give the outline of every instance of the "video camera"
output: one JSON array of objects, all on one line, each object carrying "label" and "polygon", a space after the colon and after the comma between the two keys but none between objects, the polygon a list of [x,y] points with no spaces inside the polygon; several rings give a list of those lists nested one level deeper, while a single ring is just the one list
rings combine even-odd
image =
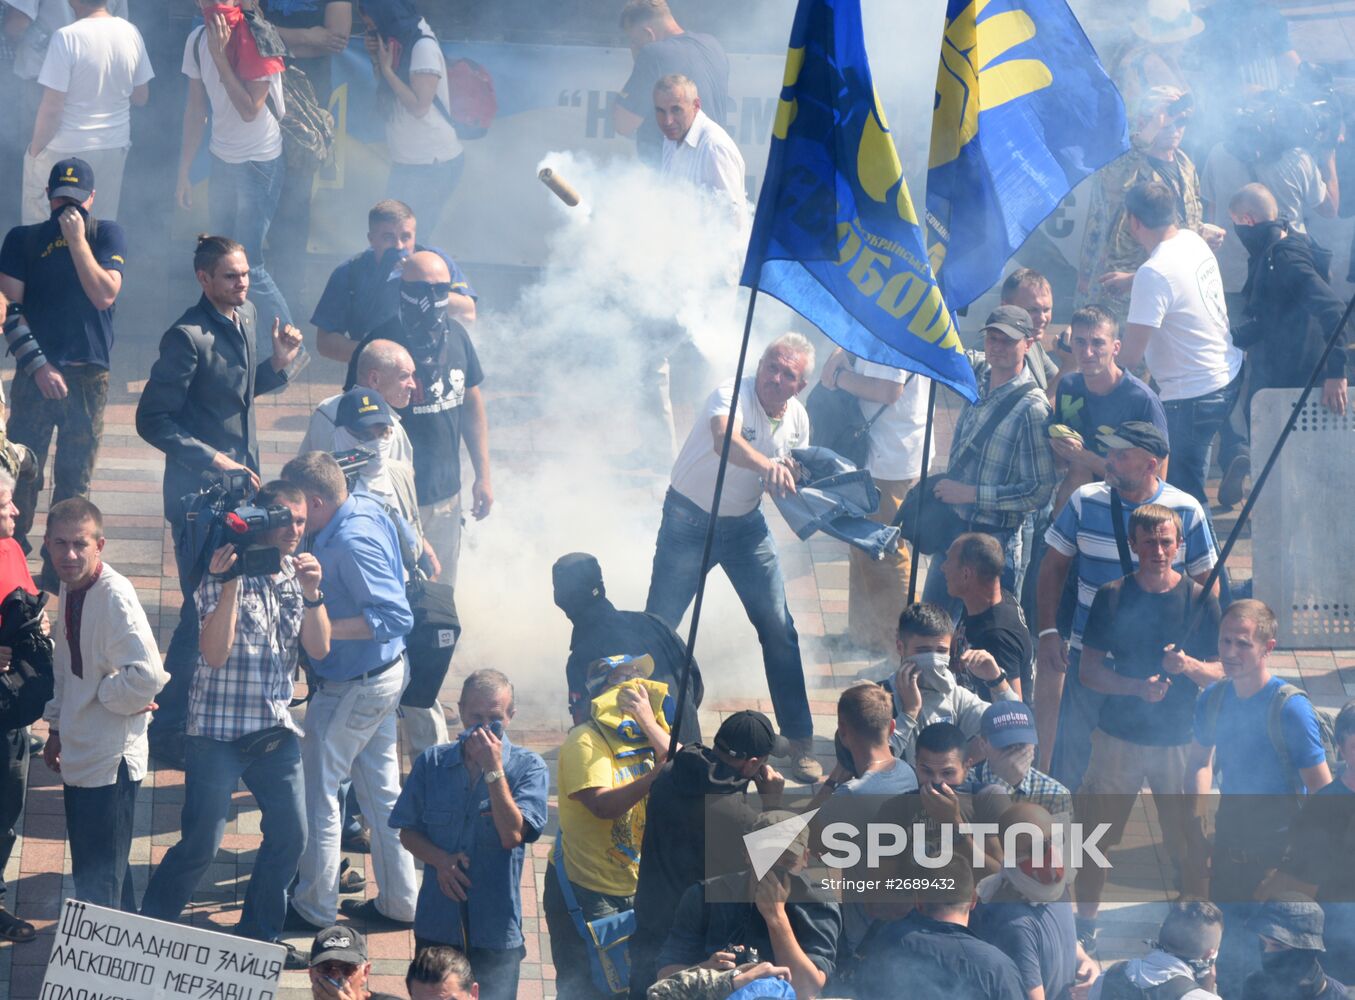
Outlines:
[{"label": "video camera", "polygon": [[1231,152],[1245,163],[1269,163],[1294,147],[1305,149],[1316,158],[1324,158],[1336,148],[1341,132],[1343,112],[1340,98],[1327,71],[1310,63],[1300,65],[1296,82],[1280,90],[1261,93],[1237,109],[1234,116],[1233,132],[1227,143]]},{"label": "video camera", "polygon": [[187,510],[183,533],[177,541],[190,556],[192,568],[187,582],[195,589],[208,567],[213,553],[224,544],[233,544],[239,557],[224,578],[265,576],[280,572],[282,555],[277,547],[258,544],[259,540],[275,529],[292,523],[291,509],[279,504],[262,507],[252,503],[256,493],[251,475],[247,470],[232,470],[214,475],[201,492],[184,499]]}]

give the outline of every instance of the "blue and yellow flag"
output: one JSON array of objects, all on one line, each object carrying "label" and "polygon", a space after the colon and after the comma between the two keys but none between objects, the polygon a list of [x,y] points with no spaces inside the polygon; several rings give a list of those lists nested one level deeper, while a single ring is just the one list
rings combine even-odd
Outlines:
[{"label": "blue and yellow flag", "polygon": [[772,295],[800,313],[846,350],[872,361],[925,374],[973,400],[977,397],[974,377],[930,267],[923,238],[898,157],[874,89],[864,46],[859,0],[799,0],[764,185],[759,202],[741,284]]},{"label": "blue and yellow flag", "polygon": [[969,304],[1000,280],[1004,264],[1076,184],[1129,149],[1123,101],[1065,0],[949,0],[936,92],[926,202],[931,259],[947,302],[956,310]]}]

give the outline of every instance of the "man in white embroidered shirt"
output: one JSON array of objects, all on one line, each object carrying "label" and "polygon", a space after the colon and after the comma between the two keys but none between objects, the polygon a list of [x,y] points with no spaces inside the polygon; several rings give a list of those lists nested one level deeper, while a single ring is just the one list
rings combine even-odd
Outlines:
[{"label": "man in white embroidered shirt", "polygon": [[730,203],[740,226],[745,221],[747,210],[744,160],[736,144],[726,131],[703,111],[696,86],[690,79],[678,73],[660,78],[653,91],[657,124],[664,136],[661,175],[665,181],[684,181],[711,191],[717,198]]},{"label": "man in white embroidered shirt", "polygon": [[128,861],[136,796],[148,762],[147,725],[155,697],[168,680],[149,624],[130,581],[101,561],[104,540],[101,511],[84,498],[70,498],[53,505],[48,515],[45,541],[60,582],[61,625],[54,629],[55,693],[44,714],[52,729],[43,755],[48,767],[61,773],[75,899],[136,913]]}]

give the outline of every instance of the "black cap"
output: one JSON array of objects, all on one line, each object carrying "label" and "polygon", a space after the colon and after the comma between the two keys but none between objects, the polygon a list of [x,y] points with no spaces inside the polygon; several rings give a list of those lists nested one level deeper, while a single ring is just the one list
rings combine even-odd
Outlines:
[{"label": "black cap", "polygon": [[310,950],[309,965],[315,966],[327,961],[334,960],[356,965],[364,965],[368,960],[367,946],[364,937],[350,926],[334,925],[320,931],[314,939]]},{"label": "black cap", "polygon": [[581,552],[565,554],[555,562],[552,571],[555,604],[567,612],[571,609],[588,605],[594,600],[606,595],[599,563],[593,555]]},{"label": "black cap", "polygon": [[771,721],[763,713],[753,710],[742,710],[731,715],[720,725],[714,740],[714,748],[739,758],[783,756],[789,752],[788,740],[777,734]]},{"label": "black cap", "polygon": [[87,200],[94,191],[94,174],[90,165],[82,159],[72,157],[61,160],[54,164],[50,172],[47,186],[49,199],[68,197],[82,203]]},{"label": "black cap", "polygon": [[1166,436],[1152,423],[1145,421],[1126,421],[1118,426],[1112,431],[1104,431],[1098,434],[1098,440],[1109,449],[1140,448],[1160,459],[1168,457],[1169,445]]},{"label": "black cap", "polygon": [[351,431],[368,430],[379,427],[393,425],[395,420],[392,410],[381,395],[372,389],[361,387],[354,387],[343,394],[339,400],[335,417],[335,424]]},{"label": "black cap", "polygon": [[998,329],[1015,342],[1034,336],[1033,324],[1028,311],[1021,307],[1013,305],[1001,305],[988,316],[983,328],[985,332],[989,329]]},{"label": "black cap", "polygon": [[1323,951],[1324,914],[1320,905],[1309,898],[1298,893],[1285,892],[1259,905],[1247,922],[1247,928],[1258,935],[1274,940],[1291,949]]}]

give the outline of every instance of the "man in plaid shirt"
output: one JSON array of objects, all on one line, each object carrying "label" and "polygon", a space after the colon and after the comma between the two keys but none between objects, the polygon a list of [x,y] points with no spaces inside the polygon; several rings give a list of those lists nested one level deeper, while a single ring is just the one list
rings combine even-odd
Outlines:
[{"label": "man in plaid shirt", "polygon": [[[1049,403],[1025,365],[1026,355],[1036,340],[1029,312],[1017,306],[1003,305],[990,314],[983,330],[986,371],[979,382],[980,401],[960,414],[950,452],[950,468],[931,488],[935,498],[952,506],[970,531],[989,533],[1004,546],[1003,589],[1019,595],[1027,559],[1022,550],[1021,527],[1027,515],[1045,506],[1058,480],[1045,427],[1050,413]],[[922,600],[946,607],[957,617],[961,605],[948,595],[940,559],[931,560]],[[995,414],[1004,411],[1000,421],[991,427]]]},{"label": "man in plaid shirt", "polygon": [[[294,554],[306,528],[307,507],[303,491],[281,480],[263,486],[254,502],[259,507],[280,505],[290,511],[290,523],[273,530],[263,541],[282,553],[281,573],[259,576],[231,575],[239,558],[233,543],[217,549],[195,595],[201,627],[200,656],[189,697],[184,802],[181,817],[182,839],[167,853],[151,879],[143,901],[142,915],[172,921],[178,919],[219,848],[235,790],[241,778],[259,804],[263,836],[236,933],[266,941],[279,941],[287,908],[287,888],[297,871],[306,836],[300,730],[288,710],[300,645],[311,658],[323,658],[329,652],[330,624],[323,603],[320,562],[311,553]],[[305,968],[304,958],[289,955],[288,968]]]}]

